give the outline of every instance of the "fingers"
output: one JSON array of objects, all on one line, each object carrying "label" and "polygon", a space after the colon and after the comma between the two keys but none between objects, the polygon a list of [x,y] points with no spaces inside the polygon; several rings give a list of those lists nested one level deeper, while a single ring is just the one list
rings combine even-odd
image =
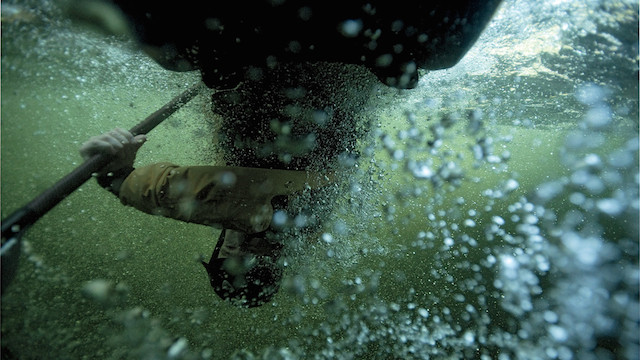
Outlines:
[{"label": "fingers", "polygon": [[106,154],[115,155],[122,151],[125,147],[137,151],[147,139],[145,135],[139,135],[134,137],[129,131],[121,128],[115,128],[113,130],[91,138],[81,146],[80,151],[81,156],[86,159],[98,154]]},{"label": "fingers", "polygon": [[133,167],[137,152],[147,139],[145,135],[141,135],[133,136],[128,130],[117,128],[102,134],[91,138],[81,146],[80,153],[85,160],[87,160],[94,156],[99,155],[103,156],[110,155],[111,162],[102,169],[98,174],[106,174],[117,171],[123,168]]},{"label": "fingers", "polygon": [[[110,142],[115,143],[125,144],[129,142],[127,135],[123,129],[115,128],[117,129],[112,130],[105,134],[103,134],[105,139],[106,140]],[[128,135],[132,137],[130,133]]]},{"label": "fingers", "polygon": [[[81,146],[80,151],[81,156],[85,159],[87,159],[97,154],[113,154],[117,153],[118,149],[117,147],[114,147],[113,143],[107,141],[100,137],[91,138]],[[122,147],[122,144],[119,145]]]},{"label": "fingers", "polygon": [[127,144],[128,143],[125,137],[122,136],[118,134],[118,135],[113,134],[110,132],[99,137],[100,142],[109,144],[115,151],[114,153],[123,148],[125,144]]},{"label": "fingers", "polygon": [[134,141],[134,136],[127,130],[120,128],[116,128],[107,133],[108,136],[115,140],[116,140],[122,144],[133,143]]},{"label": "fingers", "polygon": [[127,130],[120,128],[116,128],[112,130],[97,137],[100,141],[104,142],[109,143],[114,150],[117,151],[121,149],[125,146],[131,144],[137,144],[135,137]]},{"label": "fingers", "polygon": [[142,134],[143,135],[138,135],[133,138],[133,143],[138,144],[138,147],[142,146],[147,140],[147,139],[146,135]]}]

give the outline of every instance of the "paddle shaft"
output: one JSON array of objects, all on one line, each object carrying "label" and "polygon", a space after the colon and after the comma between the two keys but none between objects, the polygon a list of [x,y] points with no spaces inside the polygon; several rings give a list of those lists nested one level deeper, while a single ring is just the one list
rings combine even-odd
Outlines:
[{"label": "paddle shaft", "polygon": [[[98,154],[90,158],[24,206],[2,220],[2,237],[3,247],[5,241],[17,235],[23,230],[34,223],[56,205],[79,187],[105,166],[111,162],[113,156],[102,154]],[[149,132],[198,94],[202,86],[200,82],[188,89],[142,121],[129,131],[134,135],[145,134]]]}]

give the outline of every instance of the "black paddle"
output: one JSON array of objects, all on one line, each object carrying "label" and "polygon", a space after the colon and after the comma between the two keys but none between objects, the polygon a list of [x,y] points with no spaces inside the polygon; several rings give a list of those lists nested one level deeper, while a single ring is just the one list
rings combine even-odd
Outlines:
[{"label": "black paddle", "polygon": [[[113,160],[111,156],[103,154],[97,154],[87,160],[71,172],[31,201],[2,220],[1,228],[2,232],[2,240],[0,252],[1,258],[1,289],[2,293],[14,276],[18,266],[20,251],[20,239],[28,227],[33,224],[56,205],[99,171]],[[198,94],[202,87],[200,82],[185,91],[135,126],[129,131],[134,135],[145,134],[149,132]]]}]

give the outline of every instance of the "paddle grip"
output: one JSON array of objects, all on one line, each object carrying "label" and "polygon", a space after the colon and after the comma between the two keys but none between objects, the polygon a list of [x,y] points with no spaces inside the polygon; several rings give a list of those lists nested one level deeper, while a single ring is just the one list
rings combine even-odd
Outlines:
[{"label": "paddle grip", "polygon": [[[98,172],[112,160],[111,155],[97,154],[87,160],[27,204],[2,220],[2,243],[21,232],[31,225],[90,178],[93,174]],[[198,94],[202,87],[202,82],[191,87],[129,130],[133,135],[146,134],[154,128]]]}]

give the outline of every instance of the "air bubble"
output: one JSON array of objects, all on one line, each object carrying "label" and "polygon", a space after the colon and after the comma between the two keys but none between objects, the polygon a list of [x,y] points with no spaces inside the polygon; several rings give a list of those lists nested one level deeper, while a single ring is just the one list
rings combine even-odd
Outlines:
[{"label": "air bubble", "polygon": [[421,317],[426,318],[430,315],[429,314],[428,310],[427,310],[423,308],[419,308],[418,311],[418,313]]},{"label": "air bubble", "polygon": [[351,19],[343,22],[341,26],[341,33],[346,37],[357,37],[360,32],[363,26],[362,21],[358,19],[356,20]]},{"label": "air bubble", "polygon": [[107,302],[114,291],[114,287],[113,282],[101,279],[97,279],[86,283],[83,287],[83,292],[88,296],[100,302]]},{"label": "air bubble", "polygon": [[288,216],[285,211],[279,210],[278,210],[274,212],[274,213],[272,221],[273,225],[278,226],[284,226],[288,220]]},{"label": "air bubble", "polygon": [[612,116],[611,110],[606,106],[602,105],[593,108],[589,110],[585,116],[585,123],[589,126],[593,128],[600,128],[604,127],[610,123]]},{"label": "air bubble", "polygon": [[476,226],[476,222],[474,220],[470,219],[465,219],[463,223],[466,227],[474,227]]},{"label": "air bubble", "polygon": [[220,178],[220,183],[225,186],[229,187],[233,186],[236,182],[237,178],[235,174],[229,171],[225,171],[221,173]]},{"label": "air bubble", "polygon": [[393,56],[390,54],[383,54],[376,59],[376,66],[381,67],[388,67],[393,61]]},{"label": "air bubble", "polygon": [[624,211],[624,204],[620,201],[616,199],[610,198],[604,198],[606,199],[601,199],[596,202],[597,208],[602,212],[610,216],[614,216],[618,215]]},{"label": "air bubble", "polygon": [[559,326],[553,325],[549,327],[549,333],[553,339],[557,341],[558,342],[563,342],[567,340],[568,336],[568,334],[566,330]]},{"label": "air bubble", "polygon": [[433,170],[430,168],[428,164],[424,163],[416,165],[412,168],[412,170],[413,176],[419,179],[427,179],[431,178],[434,174]]},{"label": "air bubble", "polygon": [[558,316],[555,312],[548,310],[544,312],[543,317],[545,321],[552,324],[557,322],[558,320]]},{"label": "air bubble", "polygon": [[296,216],[294,220],[294,225],[299,228],[305,227],[307,224],[308,223],[308,219],[306,215],[300,214]]},{"label": "air bubble", "polygon": [[505,191],[510,192],[515,190],[519,187],[519,183],[514,179],[509,179],[505,184],[504,189]]},{"label": "air bubble", "polygon": [[582,103],[586,105],[594,105],[603,100],[604,100],[605,91],[600,87],[594,84],[586,84],[578,89],[576,92],[576,96],[578,100]]},{"label": "air bubble", "polygon": [[463,337],[465,342],[467,346],[473,345],[475,341],[475,335],[470,331],[466,331]]},{"label": "air bubble", "polygon": [[188,342],[186,338],[182,337],[177,340],[177,341],[173,343],[169,349],[168,348],[167,354],[169,358],[175,358],[177,357],[183,352],[187,349]]}]

